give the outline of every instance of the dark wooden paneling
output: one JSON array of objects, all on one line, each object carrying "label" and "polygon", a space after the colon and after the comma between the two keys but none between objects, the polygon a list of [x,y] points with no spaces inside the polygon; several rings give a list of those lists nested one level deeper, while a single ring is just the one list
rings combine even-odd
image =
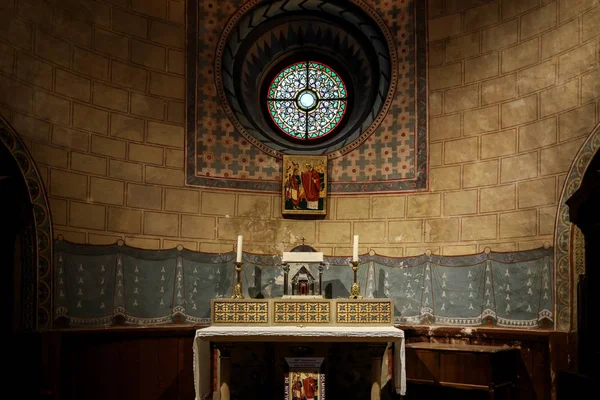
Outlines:
[{"label": "dark wooden paneling", "polygon": [[105,330],[67,331],[57,331],[48,333],[44,336],[43,369],[53,377],[42,380],[47,398],[72,400],[126,400],[139,399],[176,400],[193,400],[195,396],[193,378],[193,357],[192,346],[196,327],[172,327],[170,328],[129,328]]},{"label": "dark wooden paneling", "polygon": [[[503,329],[487,327],[475,328],[463,328],[441,327],[433,329],[426,326],[405,326],[399,328],[404,329],[407,343],[425,342],[440,343],[460,343],[465,344],[507,346],[519,348],[520,356],[516,363],[505,361],[515,369],[517,377],[513,394],[513,398],[525,400],[553,399],[556,389],[556,383],[551,379],[560,372],[573,367],[568,357],[574,351],[568,333],[542,330],[527,330]],[[457,380],[466,374],[475,373],[479,369],[472,361],[458,357],[446,358],[447,362],[452,364],[454,369],[450,372],[453,380]],[[410,385],[407,399],[418,398],[412,396],[418,393],[420,398],[431,396],[447,396],[457,392],[438,388],[427,388],[422,385]],[[407,359],[407,377],[411,376],[410,368],[416,368],[413,373],[418,374],[431,367],[422,360],[417,361],[416,367],[411,364],[411,359]],[[478,395],[465,393],[465,397]]]},{"label": "dark wooden paneling", "polygon": [[[45,399],[102,400],[161,399],[194,400],[192,347],[196,326],[151,328],[130,328],[77,331],[69,330],[44,333],[42,340],[41,392],[46,394]],[[401,327],[405,332],[407,342],[428,342],[510,346],[520,348],[520,357],[516,364],[517,381],[514,394],[516,399],[549,399],[553,397],[553,385],[552,376],[558,376],[558,371],[569,368],[568,354],[573,347],[569,335],[558,332],[536,330],[529,331],[488,328],[461,329],[457,328]],[[452,380],[479,370],[472,360],[446,357],[444,361],[429,355],[415,358],[407,353],[407,377],[428,371],[430,379],[440,379],[439,362],[446,362],[454,365]],[[407,399],[434,396],[451,396],[461,392],[441,388],[429,389],[424,385],[410,385]],[[477,393],[464,393],[464,398],[479,398]]]},{"label": "dark wooden paneling", "polygon": [[435,354],[427,351],[414,350],[416,351],[406,352],[406,365],[411,367],[406,369],[406,375],[407,379],[422,379],[427,381],[438,382],[440,374],[439,369],[439,354]]}]

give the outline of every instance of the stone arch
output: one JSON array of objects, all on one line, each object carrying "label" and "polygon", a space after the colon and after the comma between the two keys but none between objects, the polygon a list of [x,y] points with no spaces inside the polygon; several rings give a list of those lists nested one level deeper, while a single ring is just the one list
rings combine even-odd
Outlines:
[{"label": "stone arch", "polygon": [[33,159],[19,136],[4,118],[0,117],[0,146],[5,147],[12,156],[24,180],[29,198],[33,207],[33,215],[34,227],[30,236],[32,252],[28,268],[23,269],[24,283],[22,287],[22,304],[25,315],[24,320],[28,322],[22,327],[26,330],[43,330],[51,328],[52,302],[52,262],[53,258],[52,222],[48,199],[41,177]]},{"label": "stone arch", "polygon": [[574,328],[572,311],[576,305],[574,286],[578,274],[576,256],[580,232],[570,220],[569,213],[569,208],[566,202],[580,187],[585,173],[596,152],[600,149],[600,125],[597,125],[580,149],[572,163],[562,190],[555,223],[554,237],[555,287],[555,328],[561,330],[570,330]]}]

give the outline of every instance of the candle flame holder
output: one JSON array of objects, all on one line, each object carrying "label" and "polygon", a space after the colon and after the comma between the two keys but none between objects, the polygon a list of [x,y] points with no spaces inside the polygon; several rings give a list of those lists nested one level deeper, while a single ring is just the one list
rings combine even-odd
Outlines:
[{"label": "candle flame holder", "polygon": [[234,264],[237,277],[237,282],[233,287],[233,293],[231,298],[234,299],[244,299],[242,287],[241,276],[241,274],[243,262],[239,262],[235,261]]},{"label": "candle flame holder", "polygon": [[349,297],[349,299],[361,299],[364,297],[360,295],[360,285],[359,285],[357,280],[357,276],[359,261],[351,261],[352,268],[354,276],[354,281],[351,287],[351,293]]}]

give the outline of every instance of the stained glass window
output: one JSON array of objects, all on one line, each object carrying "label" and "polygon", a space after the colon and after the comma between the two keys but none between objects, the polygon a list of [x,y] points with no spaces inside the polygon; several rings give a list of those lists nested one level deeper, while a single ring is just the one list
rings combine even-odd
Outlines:
[{"label": "stained glass window", "polygon": [[285,134],[297,139],[309,140],[323,137],[335,129],[341,121],[347,108],[347,92],[343,80],[333,69],[326,65],[315,61],[305,61],[288,66],[274,78],[269,88],[267,103],[269,113],[273,121]]}]

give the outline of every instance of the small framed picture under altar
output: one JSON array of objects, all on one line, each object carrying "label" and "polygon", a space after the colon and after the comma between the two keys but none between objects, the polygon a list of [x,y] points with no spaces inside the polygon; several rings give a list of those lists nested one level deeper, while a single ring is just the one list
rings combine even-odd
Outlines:
[{"label": "small framed picture under altar", "polygon": [[283,160],[282,195],[282,214],[293,215],[303,214],[314,215],[325,215],[327,210],[326,206],[327,198],[327,156],[284,155]]},{"label": "small framed picture under altar", "polygon": [[323,357],[300,357],[296,358],[286,358],[288,368],[285,374],[284,381],[285,393],[284,400],[323,400],[326,398],[325,391],[325,373],[323,367]]}]

